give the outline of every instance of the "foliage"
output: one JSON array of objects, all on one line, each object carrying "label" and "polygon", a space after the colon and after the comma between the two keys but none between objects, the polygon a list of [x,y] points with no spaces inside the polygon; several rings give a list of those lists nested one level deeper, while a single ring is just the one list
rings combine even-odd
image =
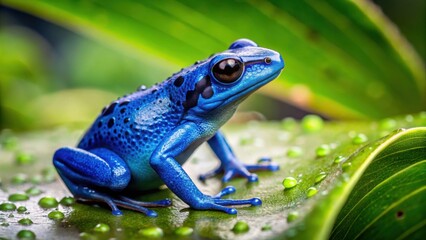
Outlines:
[{"label": "foliage", "polygon": [[[51,154],[57,147],[71,144],[81,133],[64,130],[15,136],[6,132],[0,135],[3,143],[0,158],[4,159],[0,166],[0,173],[3,178],[3,187],[0,191],[0,203],[5,202],[9,194],[23,192],[33,185],[43,192],[26,191],[31,199],[16,204],[27,208],[30,215],[24,215],[35,223],[25,228],[36,233],[38,238],[44,239],[65,236],[95,236],[99,238],[138,239],[140,233],[164,234],[164,239],[175,239],[177,233],[183,226],[190,238],[249,239],[326,239],[330,236],[334,239],[352,239],[356,237],[372,239],[382,238],[419,239],[425,234],[425,191],[426,127],[426,118],[426,113],[416,116],[409,116],[399,119],[387,119],[377,122],[328,123],[316,132],[306,132],[304,126],[295,122],[292,127],[278,122],[256,122],[240,125],[230,125],[224,130],[238,157],[248,164],[268,153],[282,168],[276,172],[259,172],[259,183],[248,184],[246,179],[234,179],[228,184],[235,186],[238,191],[229,198],[247,198],[258,196],[264,201],[261,207],[238,207],[238,215],[234,216],[212,211],[198,211],[190,209],[167,188],[138,197],[142,201],[151,201],[166,198],[173,199],[173,207],[154,209],[160,215],[156,218],[149,218],[140,213],[124,210],[124,217],[114,217],[108,208],[79,203],[61,204],[58,209],[66,214],[62,224],[56,224],[46,216],[54,209],[42,209],[38,204],[39,199],[52,199],[45,196],[54,196],[58,201],[68,194],[59,180],[50,180],[51,169],[50,162]],[[213,195],[226,186],[220,183],[220,176],[203,183],[197,180],[198,175],[214,168],[217,163],[211,151],[202,147],[184,166],[190,176],[204,193]],[[23,214],[0,211],[0,218],[4,220],[0,237],[13,237],[21,228],[17,222]],[[37,159],[24,165],[15,163],[14,154],[23,151]],[[284,189],[282,180],[293,176],[299,183],[292,188]],[[315,149],[325,144],[331,147],[327,155],[319,157]],[[26,181],[13,184],[17,172],[26,174]],[[356,140],[361,132],[366,137],[362,143]],[[300,150],[298,155],[288,153],[296,147]],[[10,138],[16,138],[14,148],[10,144]],[[99,223],[106,231],[97,231]],[[235,231],[241,224],[245,231]],[[391,130],[406,126],[406,130]],[[317,189],[316,194],[310,189]]]},{"label": "foliage", "polygon": [[[2,4],[30,13],[92,38],[102,46],[68,45],[63,51],[67,61],[59,69],[69,69],[65,77],[73,79],[73,84],[64,85],[78,87],[95,87],[108,86],[110,90],[123,94],[125,89],[134,89],[140,83],[150,85],[165,78],[173,72],[215,52],[222,51],[234,40],[242,37],[251,38],[263,46],[280,51],[288,65],[280,78],[264,88],[263,93],[316,111],[336,119],[378,118],[422,111],[426,103],[426,83],[424,66],[418,56],[404,39],[373,4],[368,1],[301,1],[297,0],[279,1],[221,1],[214,3],[220,7],[213,7],[202,1],[99,1],[43,0],[39,1],[5,0]],[[39,113],[35,108],[42,106],[48,109],[54,109],[60,113],[75,111],[76,106],[68,106],[69,101],[53,95],[44,95],[44,100],[39,100],[40,95],[51,91],[41,86],[42,91],[29,88],[35,106],[27,107],[22,102],[28,101],[28,93],[21,98],[13,95],[19,90],[10,85],[11,79],[32,80],[36,77],[4,74],[1,81],[4,117],[15,115],[36,119],[30,123],[39,126],[48,126],[64,123],[54,115]],[[11,51],[6,53],[4,66],[10,66],[10,56],[19,52],[23,58],[30,53],[21,53],[22,47],[8,47]],[[103,99],[93,103],[98,107],[107,103],[108,95],[96,91],[91,99]],[[131,58],[107,50],[95,51],[104,45],[113,46],[119,53],[127,53]],[[37,65],[34,61],[20,68],[38,72]],[[82,122],[94,116],[87,113],[82,119],[67,117],[72,122]],[[36,53],[44,68],[57,60],[48,58],[49,63]],[[87,101],[90,97],[75,91],[70,95]],[[59,102],[63,107],[59,108],[54,104]],[[136,63],[135,57],[141,61]]]}]

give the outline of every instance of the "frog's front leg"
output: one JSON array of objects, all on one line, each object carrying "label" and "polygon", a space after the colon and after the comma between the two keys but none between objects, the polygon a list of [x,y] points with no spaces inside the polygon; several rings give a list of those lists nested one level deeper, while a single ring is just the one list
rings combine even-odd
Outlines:
[{"label": "frog's front leg", "polygon": [[249,204],[255,206],[261,204],[261,200],[257,198],[242,200],[219,199],[222,196],[233,192],[236,190],[232,187],[225,188],[219,195],[213,196],[209,196],[202,193],[196,186],[184,170],[180,164],[176,161],[176,157],[188,150],[196,142],[203,136],[203,130],[193,123],[186,123],[176,128],[169,136],[167,136],[160,144],[153,153],[150,160],[150,164],[170,190],[191,207],[195,209],[206,210],[216,210],[225,212],[229,214],[236,214],[237,210],[233,208],[228,208],[223,206],[236,205],[245,205]]},{"label": "frog's front leg", "polygon": [[265,158],[261,159],[259,164],[249,165],[244,164],[236,157],[231,148],[227,142],[223,134],[219,130],[212,138],[207,141],[209,145],[220,160],[221,162],[220,166],[216,169],[206,174],[200,175],[200,180],[204,181],[206,179],[214,176],[223,172],[224,174],[222,180],[223,182],[227,182],[235,176],[242,176],[247,178],[249,182],[254,182],[259,180],[256,174],[250,173],[250,171],[265,170],[274,171],[279,170],[279,166],[271,162],[270,158]]},{"label": "frog's front leg", "polygon": [[59,174],[68,188],[77,199],[84,201],[89,201],[104,202],[110,206],[114,215],[122,215],[117,206],[141,212],[152,217],[158,216],[155,212],[144,207],[167,206],[171,206],[171,201],[167,199],[154,202],[140,202],[125,197],[121,195],[121,190],[125,189],[129,183],[131,177],[130,170],[124,160],[118,155],[106,148],[99,148],[87,150],[65,147],[57,150],[54,155],[53,162]]}]

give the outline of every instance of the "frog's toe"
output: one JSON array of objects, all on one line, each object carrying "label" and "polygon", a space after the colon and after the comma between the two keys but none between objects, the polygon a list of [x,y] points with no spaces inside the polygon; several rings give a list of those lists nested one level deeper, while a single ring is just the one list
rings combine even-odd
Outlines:
[{"label": "frog's toe", "polygon": [[146,216],[151,217],[157,217],[158,215],[155,211],[151,210],[149,210],[148,212],[147,210]]},{"label": "frog's toe", "polygon": [[218,199],[222,198],[222,197],[233,193],[237,191],[236,190],[235,187],[231,186],[227,186],[227,187],[222,190],[222,191],[217,194],[218,195],[213,196],[214,199]]},{"label": "frog's toe", "polygon": [[162,200],[157,201],[149,202],[138,201],[127,197],[121,196],[120,195],[119,199],[125,202],[128,202],[139,206],[146,207],[167,207],[172,205],[172,200],[167,198]]},{"label": "frog's toe", "polygon": [[252,198],[251,201],[251,205],[254,206],[258,206],[262,205],[262,201],[258,198]]},{"label": "frog's toe", "polygon": [[255,174],[250,174],[247,178],[249,182],[257,182],[258,180],[258,176]]},{"label": "frog's toe", "polygon": [[249,199],[238,200],[230,199],[215,199],[214,203],[223,206],[242,205],[247,205],[258,206],[262,204],[262,201],[258,198],[253,198]]},{"label": "frog's toe", "polygon": [[199,180],[202,181],[204,181],[208,179],[209,178],[210,178],[214,177],[219,174],[223,171],[222,167],[220,167],[204,174],[202,174],[199,176]]},{"label": "frog's toe", "polygon": [[123,215],[121,211],[117,209],[118,210],[112,210],[112,214],[115,216],[122,216]]},{"label": "frog's toe", "polygon": [[[275,163],[271,163],[270,161],[263,161],[258,164],[250,165],[245,165],[248,171],[268,171],[276,171],[280,169],[279,165]],[[264,164],[266,162],[269,164]]]}]

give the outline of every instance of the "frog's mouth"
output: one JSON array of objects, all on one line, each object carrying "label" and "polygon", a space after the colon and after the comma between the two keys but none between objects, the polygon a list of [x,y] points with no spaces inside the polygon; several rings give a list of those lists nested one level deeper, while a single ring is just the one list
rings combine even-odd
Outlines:
[{"label": "frog's mouth", "polygon": [[261,87],[279,76],[282,70],[283,69],[281,69],[273,73],[268,77],[260,81],[253,85],[252,85],[230,97],[224,97],[211,102],[206,104],[207,107],[211,109],[213,108],[217,108],[228,105],[233,105],[238,104],[248,97],[251,94]]}]

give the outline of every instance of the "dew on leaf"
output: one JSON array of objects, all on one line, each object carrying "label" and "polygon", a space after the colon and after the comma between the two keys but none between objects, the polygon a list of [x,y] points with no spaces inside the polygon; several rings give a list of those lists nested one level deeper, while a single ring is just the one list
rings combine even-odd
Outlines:
[{"label": "dew on leaf", "polygon": [[15,158],[15,163],[19,165],[27,165],[33,163],[35,160],[34,156],[33,156],[30,154],[23,152],[18,152]]},{"label": "dew on leaf", "polygon": [[327,175],[325,172],[320,172],[315,178],[315,183],[319,183],[325,179]]},{"label": "dew on leaf", "polygon": [[250,228],[246,221],[241,220],[237,222],[236,223],[232,229],[233,232],[238,233],[244,233],[248,231],[249,231]]},{"label": "dew on leaf", "polygon": [[263,226],[262,226],[261,230],[264,231],[268,231],[272,229],[272,226],[268,224],[267,224]]},{"label": "dew on leaf", "polygon": [[391,118],[386,118],[382,120],[379,123],[379,129],[384,130],[393,130],[397,127],[397,123],[396,120],[395,120]]},{"label": "dew on leaf", "polygon": [[71,206],[75,203],[75,199],[72,197],[64,197],[60,200],[60,204],[64,206]]},{"label": "dew on leaf", "polygon": [[301,156],[303,153],[302,149],[299,147],[292,147],[287,150],[287,156],[291,158],[295,158]]},{"label": "dew on leaf", "polygon": [[22,225],[29,225],[33,224],[33,221],[31,219],[27,218],[23,218],[19,220],[18,223]]},{"label": "dew on leaf", "polygon": [[4,203],[0,204],[0,211],[14,211],[16,209],[16,205],[15,204],[6,202],[7,203]]},{"label": "dew on leaf", "polygon": [[306,115],[301,121],[301,125],[303,130],[308,133],[318,132],[319,131],[323,128],[324,122],[322,118],[316,115]]},{"label": "dew on leaf", "polygon": [[19,173],[17,174],[16,175],[12,177],[11,182],[11,183],[16,185],[21,184],[27,183],[28,179],[27,175],[22,173]]},{"label": "dew on leaf", "polygon": [[85,232],[81,232],[79,235],[80,239],[83,240],[97,240],[98,238],[98,237],[92,234]]},{"label": "dew on leaf", "polygon": [[110,226],[104,223],[100,223],[96,225],[93,230],[95,232],[101,233],[105,233],[110,231]]},{"label": "dew on leaf", "polygon": [[48,197],[44,197],[39,200],[38,204],[43,208],[54,208],[58,206],[58,202],[55,198],[47,196]]},{"label": "dew on leaf", "polygon": [[64,217],[64,213],[60,212],[62,211],[55,210],[53,211],[52,211],[48,214],[48,218],[54,220],[60,220],[64,219],[65,215]]},{"label": "dew on leaf", "polygon": [[297,125],[297,121],[293,118],[291,117],[287,117],[285,118],[281,121],[281,125],[284,130],[289,131],[293,130],[296,126]]},{"label": "dew on leaf", "polygon": [[17,208],[17,212],[19,213],[23,213],[27,211],[27,208],[24,206],[20,206]]},{"label": "dew on leaf", "polygon": [[346,158],[342,156],[336,156],[333,161],[335,163],[339,163],[345,160],[346,160]]},{"label": "dew on leaf", "polygon": [[356,135],[352,138],[352,143],[355,144],[360,144],[364,143],[368,141],[368,137],[364,134],[360,133]]},{"label": "dew on leaf", "polygon": [[18,239],[22,239],[29,240],[36,239],[36,234],[33,232],[29,230],[22,230],[18,232],[16,236],[17,236]]},{"label": "dew on leaf", "polygon": [[159,238],[163,237],[164,234],[162,229],[157,227],[148,227],[150,228],[140,229],[138,233],[143,236],[149,238]]},{"label": "dew on leaf", "polygon": [[284,187],[284,189],[290,189],[296,186],[298,183],[296,179],[292,177],[286,177],[283,181],[282,183]]},{"label": "dew on leaf", "polygon": [[35,187],[32,187],[28,189],[24,192],[28,195],[31,196],[36,196],[41,194],[42,192],[39,188]]},{"label": "dew on leaf", "polygon": [[342,164],[342,170],[343,172],[347,172],[351,167],[351,163],[349,162]]},{"label": "dew on leaf", "polygon": [[331,150],[330,146],[326,144],[323,144],[318,147],[317,146],[315,153],[316,151],[316,156],[319,157],[323,157],[328,155],[329,153],[330,155]]},{"label": "dew on leaf", "polygon": [[299,213],[295,211],[291,211],[293,212],[289,212],[287,217],[287,221],[289,222],[293,222],[295,220],[299,217]]},{"label": "dew on leaf", "polygon": [[318,191],[317,188],[313,187],[309,187],[311,188],[308,188],[307,193],[307,197],[309,198],[317,194]]},{"label": "dew on leaf", "polygon": [[8,200],[12,202],[21,201],[25,201],[29,199],[29,196],[27,194],[19,193],[13,193],[15,194],[10,194],[8,198]]},{"label": "dew on leaf", "polygon": [[183,226],[178,228],[174,231],[176,235],[181,236],[188,236],[192,234],[193,232],[193,228]]}]

